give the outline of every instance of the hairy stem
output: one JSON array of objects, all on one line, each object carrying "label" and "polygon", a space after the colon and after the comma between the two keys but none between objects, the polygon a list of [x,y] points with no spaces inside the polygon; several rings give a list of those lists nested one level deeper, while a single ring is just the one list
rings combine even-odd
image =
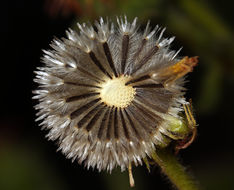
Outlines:
[{"label": "hairy stem", "polygon": [[187,173],[186,172],[184,167],[180,164],[175,156],[170,150],[166,149],[160,149],[162,150],[157,150],[157,153],[153,154],[152,156],[155,162],[161,167],[162,171],[170,180],[177,188],[179,190],[198,190],[200,189],[196,181]]}]

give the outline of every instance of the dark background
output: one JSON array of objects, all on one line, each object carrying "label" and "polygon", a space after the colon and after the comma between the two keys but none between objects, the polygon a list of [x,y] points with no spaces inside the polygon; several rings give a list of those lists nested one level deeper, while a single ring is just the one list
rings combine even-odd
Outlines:
[{"label": "dark background", "polygon": [[[176,39],[172,46],[173,49],[183,48],[179,55],[199,56],[199,64],[188,77],[189,83],[185,84],[188,89],[186,97],[192,98],[198,127],[198,138],[188,149],[181,151],[180,156],[182,161],[198,180],[206,190],[229,190],[234,189],[234,142],[233,109],[234,83],[233,12],[233,7],[228,0],[218,1],[199,1],[193,0],[189,1],[181,0],[176,1],[148,0],[143,1],[103,0],[96,1],[90,0],[77,1],[73,0],[52,0],[32,1],[28,0],[16,1],[1,1],[1,65],[0,70],[1,74],[0,141],[0,190],[44,190],[48,189],[52,190],[77,189],[129,189],[127,172],[122,173],[117,169],[110,175],[105,172],[99,173],[95,170],[87,170],[81,166],[66,159],[60,152],[56,152],[58,146],[53,142],[46,141],[46,132],[41,130],[35,122],[35,112],[33,108],[36,102],[31,100],[32,95],[31,91],[37,87],[32,81],[34,76],[33,72],[40,64],[41,50],[49,48],[49,43],[55,36],[59,38],[65,36],[65,30],[69,27],[74,27],[76,21],[92,21],[100,16],[112,16],[126,14],[131,20],[135,15],[139,17],[140,22],[145,23],[150,18],[152,25],[159,24],[167,27],[166,36],[175,35]],[[153,167],[150,174],[144,166],[133,169],[136,185],[135,189],[151,189],[170,190],[171,186],[157,167]]]}]

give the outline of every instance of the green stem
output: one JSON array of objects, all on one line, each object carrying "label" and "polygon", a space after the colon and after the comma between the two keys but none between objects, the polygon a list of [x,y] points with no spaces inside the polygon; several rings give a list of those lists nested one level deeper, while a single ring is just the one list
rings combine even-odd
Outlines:
[{"label": "green stem", "polygon": [[170,150],[166,149],[160,149],[162,150],[157,150],[157,153],[152,155],[153,158],[156,163],[161,167],[162,171],[170,180],[177,188],[179,190],[198,190],[200,189],[197,184],[194,180],[190,175],[186,173],[185,168],[180,164],[175,156]]}]

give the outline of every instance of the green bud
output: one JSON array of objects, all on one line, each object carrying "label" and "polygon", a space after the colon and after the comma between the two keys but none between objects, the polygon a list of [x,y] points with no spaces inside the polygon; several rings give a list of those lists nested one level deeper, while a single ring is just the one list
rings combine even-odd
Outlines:
[{"label": "green bud", "polygon": [[187,122],[185,122],[183,118],[168,117],[169,124],[168,125],[167,130],[169,133],[169,137],[176,140],[185,138],[187,136],[191,133],[191,127],[190,129],[188,125],[187,126]]}]

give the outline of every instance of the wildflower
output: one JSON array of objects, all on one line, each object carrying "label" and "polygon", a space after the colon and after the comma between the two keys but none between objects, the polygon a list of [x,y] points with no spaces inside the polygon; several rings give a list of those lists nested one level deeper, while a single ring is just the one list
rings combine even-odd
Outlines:
[{"label": "wildflower", "polygon": [[143,32],[139,31],[136,17],[131,24],[125,17],[117,19],[117,25],[101,19],[93,26],[85,24],[78,24],[79,34],[71,29],[67,30],[67,39],[55,39],[51,45],[52,49],[44,52],[42,60],[45,65],[37,69],[34,81],[40,85],[34,92],[34,99],[38,99],[39,103],[35,107],[38,116],[37,121],[42,120],[40,124],[43,129],[49,129],[47,137],[51,140],[58,140],[60,149],[67,157],[84,164],[88,168],[92,167],[100,170],[107,170],[111,172],[116,166],[120,166],[122,171],[131,167],[131,163],[141,165],[146,157],[151,158],[157,146],[168,145],[167,139],[179,139],[180,137],[171,131],[170,124],[176,121],[182,122],[180,114],[183,110],[183,105],[188,104],[184,98],[184,75],[191,71],[197,62],[197,58],[176,58],[179,52],[168,49],[175,37],[163,38],[164,30],[156,26],[152,31],[148,23]]}]

